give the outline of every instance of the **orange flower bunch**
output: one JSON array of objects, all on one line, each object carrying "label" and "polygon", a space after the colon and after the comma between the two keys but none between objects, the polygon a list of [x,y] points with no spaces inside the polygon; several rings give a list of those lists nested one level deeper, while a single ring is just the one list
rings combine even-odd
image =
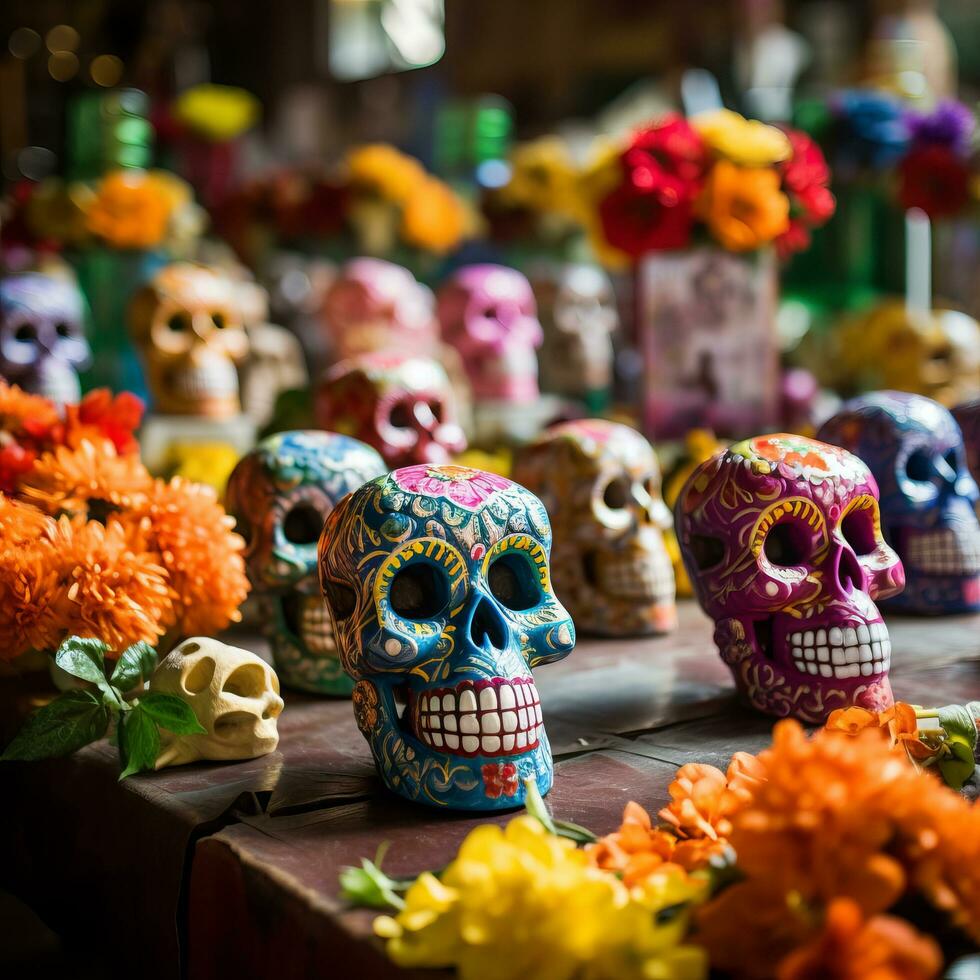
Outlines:
[{"label": "orange flower bunch", "polygon": [[772,747],[757,757],[761,777],[746,785],[743,805],[730,815],[730,840],[742,879],[722,890],[698,911],[694,938],[707,948],[713,966],[739,976],[792,978],[873,976],[884,978],[934,977],[943,962],[936,943],[893,915],[896,903],[911,896],[924,899],[947,914],[973,941],[980,940],[980,809],[898,754],[877,729],[865,728],[852,737],[840,729],[822,730],[809,739],[798,723],[784,720],[775,727]]},{"label": "orange flower bunch", "polygon": [[93,392],[61,418],[51,404],[0,384],[0,446],[27,446],[28,463],[15,474],[9,468],[0,498],[0,659],[9,660],[31,650],[54,650],[67,634],[100,639],[117,652],[140,640],[154,642],[170,629],[182,634],[211,633],[240,618],[238,608],[249,590],[241,552],[244,545],[211,489],[177,479],[167,482],[153,479],[138,458],[133,432],[143,408],[135,396]]},{"label": "orange flower bunch", "polygon": [[148,249],[160,245],[166,236],[173,207],[173,198],[169,191],[155,175],[136,170],[119,170],[108,173],[100,182],[86,215],[87,229],[110,246],[121,249]]}]

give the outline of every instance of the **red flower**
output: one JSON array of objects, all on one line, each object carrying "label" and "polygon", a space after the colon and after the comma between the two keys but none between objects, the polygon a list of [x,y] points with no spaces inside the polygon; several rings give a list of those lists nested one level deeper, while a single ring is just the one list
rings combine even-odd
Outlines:
[{"label": "red flower", "polygon": [[787,128],[784,130],[790,142],[792,153],[789,159],[782,164],[782,177],[784,186],[789,193],[799,195],[815,185],[828,185],[830,178],[830,171],[823,154],[818,145],[805,133]]},{"label": "red flower", "polygon": [[967,165],[947,147],[940,145],[927,145],[912,150],[901,162],[899,198],[904,209],[919,208],[932,218],[954,215],[970,201],[969,184],[970,174]]},{"label": "red flower", "polygon": [[777,253],[781,259],[786,259],[795,254],[804,251],[809,247],[811,240],[810,233],[805,223],[797,219],[791,219],[788,229],[776,238],[774,242]]},{"label": "red flower", "polygon": [[835,198],[828,187],[830,172],[825,157],[817,144],[805,132],[784,128],[792,149],[792,155],[780,167],[782,186],[791,203],[791,219],[789,228],[775,240],[777,252],[784,259],[809,247],[810,241],[809,230],[825,223],[834,213],[836,206]]},{"label": "red flower", "polygon": [[685,248],[689,243],[693,219],[691,184],[671,175],[652,162],[645,166],[626,173],[623,183],[600,201],[598,211],[604,235],[609,245],[637,259],[648,251]]},{"label": "red flower", "polygon": [[34,452],[14,442],[9,442],[0,448],[0,493],[13,494],[18,490],[22,476],[31,470],[36,456]]},{"label": "red flower", "polygon": [[[700,134],[682,117],[676,114],[668,114],[658,122],[635,133],[629,147],[623,155],[623,161],[628,171],[639,171],[651,169],[671,175],[690,185],[689,192],[691,197],[696,196],[707,167],[707,153]],[[639,186],[641,182],[634,177],[634,183]]]},{"label": "red flower", "polygon": [[514,763],[501,763],[497,764],[486,764],[482,766],[481,770],[484,783],[486,796],[491,799],[496,799],[502,796],[513,797],[516,793],[519,785],[517,768]]},{"label": "red flower", "polygon": [[806,222],[812,227],[824,224],[834,213],[836,206],[835,198],[828,188],[822,185],[813,185],[794,194],[792,199],[794,204],[798,205]]},{"label": "red flower", "polygon": [[122,392],[113,397],[109,389],[97,389],[86,394],[77,406],[66,406],[65,431],[65,442],[75,447],[84,439],[93,440],[93,436],[98,435],[112,442],[117,452],[121,454],[137,451],[139,447],[133,433],[140,425],[144,409],[143,401],[130,392]]}]

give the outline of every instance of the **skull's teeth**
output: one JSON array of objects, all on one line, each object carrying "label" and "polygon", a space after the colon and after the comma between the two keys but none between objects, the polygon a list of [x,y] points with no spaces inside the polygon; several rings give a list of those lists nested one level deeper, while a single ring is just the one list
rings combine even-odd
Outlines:
[{"label": "skull's teeth", "polygon": [[237,374],[230,362],[216,361],[203,366],[182,368],[173,372],[170,377],[172,388],[176,395],[191,399],[213,397],[231,397],[237,395],[239,390]]},{"label": "skull's teeth", "polygon": [[793,632],[787,639],[792,648],[794,666],[801,672],[828,678],[844,679],[885,674],[890,668],[891,645],[887,629],[882,622]]},{"label": "skull's teeth", "polygon": [[299,623],[300,637],[310,653],[330,655],[335,653],[335,646],[329,614],[323,601],[320,596],[305,598],[300,611]]},{"label": "skull's teeth", "polygon": [[639,558],[607,558],[599,563],[599,578],[602,591],[608,595],[650,600],[670,601],[674,597],[675,585],[672,567],[665,553],[663,555],[653,554]]},{"label": "skull's teeth", "polygon": [[426,744],[436,749],[466,756],[503,756],[523,753],[538,746],[543,731],[541,707],[533,680],[529,678],[508,680],[497,679],[475,684],[467,682],[455,688],[424,692],[419,698],[416,715],[416,735]]},{"label": "skull's teeth", "polygon": [[968,575],[980,572],[980,533],[974,529],[959,529],[947,528],[913,535],[909,540],[905,561],[909,568],[928,574],[947,575]]}]

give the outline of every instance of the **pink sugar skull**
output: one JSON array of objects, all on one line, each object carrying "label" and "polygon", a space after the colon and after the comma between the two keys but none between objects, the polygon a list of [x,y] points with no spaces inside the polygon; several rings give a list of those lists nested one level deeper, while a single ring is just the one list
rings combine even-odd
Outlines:
[{"label": "pink sugar skull", "polygon": [[757,710],[779,716],[793,716],[805,722],[820,723],[836,708],[856,705],[879,711],[893,702],[889,680],[890,640],[874,600],[900,593],[905,581],[902,563],[881,535],[877,485],[864,463],[847,451],[798,436],[777,433],[740,442],[700,465],[687,482],[676,504],[676,522],[684,562],[702,608],[715,620],[715,641],[741,692]]},{"label": "pink sugar skull", "polygon": [[437,300],[437,312],[443,339],[458,351],[463,361],[476,401],[535,402],[539,396],[536,350],[541,344],[543,336],[532,289],[524,274],[503,266],[486,264],[462,267],[439,289]]},{"label": "pink sugar skull", "polygon": [[316,396],[317,423],[323,428],[357,438],[375,448],[392,468],[424,463],[435,464],[448,463],[452,456],[466,449],[465,435],[457,421],[455,395],[444,368],[435,359],[391,352],[376,352],[347,359],[334,366],[323,379]]},{"label": "pink sugar skull", "polygon": [[438,331],[432,292],[403,267],[380,259],[362,257],[346,262],[329,288],[324,301],[323,315],[337,359],[389,348],[431,353],[438,343]]}]

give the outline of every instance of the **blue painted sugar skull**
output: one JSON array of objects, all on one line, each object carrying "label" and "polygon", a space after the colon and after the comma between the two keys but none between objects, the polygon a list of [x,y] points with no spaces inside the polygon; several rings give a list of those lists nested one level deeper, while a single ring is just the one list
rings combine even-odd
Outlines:
[{"label": "blue painted sugar skull", "polygon": [[228,481],[227,505],[247,543],[245,556],[251,584],[262,608],[262,621],[280,679],[287,685],[314,693],[349,695],[353,685],[340,666],[330,621],[319,590],[317,579],[317,542],[326,517],[343,497],[366,481],[386,471],[381,457],[369,446],[346,436],[319,431],[292,431],[269,436],[239,462]]},{"label": "blue painted sugar skull", "polygon": [[883,532],[902,560],[908,580],[904,591],[888,601],[892,607],[918,613],[939,614],[980,609],[980,527],[974,507],[980,492],[968,468],[962,434],[951,413],[938,403],[923,396],[883,390],[848,401],[820,430],[818,438],[842,446],[861,457],[871,470],[880,488],[880,509]]},{"label": "blue painted sugar skull", "polygon": [[494,810],[523,805],[526,779],[533,779],[542,794],[551,789],[553,765],[531,669],[567,656],[575,642],[573,622],[552,591],[549,564],[551,533],[545,508],[531,492],[499,476],[459,466],[422,464],[403,468],[365,484],[339,504],[327,520],[320,543],[320,582],[332,615],[343,669],[356,681],[353,696],[357,724],[370,745],[381,777],[391,791],[415,801],[457,809]]}]

